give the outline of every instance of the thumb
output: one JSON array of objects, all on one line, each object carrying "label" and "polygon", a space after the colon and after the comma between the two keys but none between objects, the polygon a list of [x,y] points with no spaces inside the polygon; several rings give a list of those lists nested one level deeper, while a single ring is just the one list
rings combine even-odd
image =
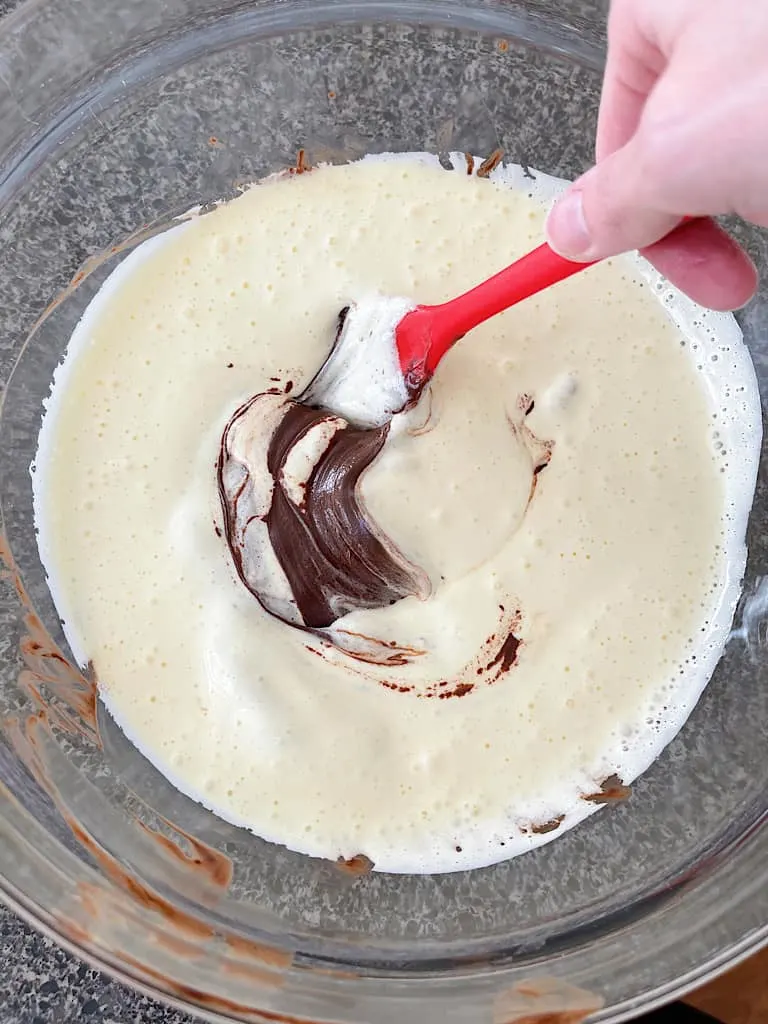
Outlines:
[{"label": "thumb", "polygon": [[665,236],[677,225],[685,211],[674,214],[659,208],[654,200],[663,201],[664,177],[662,173],[655,174],[643,150],[642,138],[639,132],[623,147],[601,161],[572,185],[550,211],[546,227],[549,244],[559,254],[576,261],[590,261],[649,246]]}]

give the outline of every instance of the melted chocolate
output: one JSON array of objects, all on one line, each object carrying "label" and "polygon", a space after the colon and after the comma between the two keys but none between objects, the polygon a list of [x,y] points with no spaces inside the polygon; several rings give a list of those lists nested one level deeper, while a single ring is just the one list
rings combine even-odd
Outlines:
[{"label": "melted chocolate", "polygon": [[519,648],[522,642],[513,632],[510,632],[495,656],[486,667],[486,672],[495,668],[498,669],[498,676],[506,672],[515,665]]},{"label": "melted chocolate", "polygon": [[599,792],[583,796],[585,801],[597,804],[615,803],[627,800],[631,794],[631,788],[625,785],[618,775],[614,774],[602,781]]},{"label": "melted chocolate", "polygon": [[500,164],[503,159],[504,153],[503,149],[496,149],[483,161],[477,171],[477,177],[482,178],[488,178],[492,172]]},{"label": "melted chocolate", "polygon": [[299,498],[285,483],[283,472],[292,450],[312,428],[331,419],[326,411],[289,400],[267,448],[266,471],[272,482],[271,504],[263,518],[275,557],[286,578],[300,621],[281,615],[249,581],[241,539],[248,524],[237,504],[245,491],[245,482],[233,493],[225,484],[225,471],[229,458],[228,435],[235,422],[250,409],[256,398],[237,411],[223,435],[218,471],[226,537],[241,579],[263,606],[292,624],[321,630],[353,610],[384,607],[410,595],[427,596],[428,580],[369,519],[359,497],[359,479],[381,451],[387,437],[388,425],[373,429],[344,428],[336,431],[316,460]]},{"label": "melted chocolate", "polygon": [[340,856],[336,862],[337,867],[342,871],[352,876],[359,877],[370,874],[375,864],[365,854],[358,854],[348,860]]},{"label": "melted chocolate", "polygon": [[558,829],[564,820],[564,815],[560,815],[548,821],[530,826],[530,832],[537,835],[547,834]]}]

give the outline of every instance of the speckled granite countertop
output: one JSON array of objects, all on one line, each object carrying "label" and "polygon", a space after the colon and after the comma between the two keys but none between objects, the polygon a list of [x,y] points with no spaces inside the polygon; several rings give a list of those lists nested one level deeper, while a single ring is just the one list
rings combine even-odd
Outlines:
[{"label": "speckled granite countertop", "polygon": [[55,1024],[59,1022],[82,1021],[86,1024],[191,1024],[194,1018],[171,1010],[120,985],[71,956],[27,926],[6,908],[0,906],[0,1024]]}]

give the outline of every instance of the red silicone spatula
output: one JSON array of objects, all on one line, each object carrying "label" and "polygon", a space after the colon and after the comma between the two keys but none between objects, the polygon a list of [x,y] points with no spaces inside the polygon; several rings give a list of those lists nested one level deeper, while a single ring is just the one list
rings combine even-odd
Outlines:
[{"label": "red silicone spatula", "polygon": [[[395,338],[400,366],[407,389],[414,396],[418,395],[434,373],[440,361],[450,348],[469,331],[491,317],[527,298],[593,265],[590,261],[579,263],[561,257],[545,243],[497,274],[459,297],[438,305],[421,305],[405,315],[396,327]],[[684,217],[680,223],[688,223],[695,218]]]},{"label": "red silicone spatula", "polygon": [[440,361],[450,348],[468,332],[486,320],[525,299],[593,265],[589,263],[577,263],[560,256],[545,243],[489,279],[459,297],[438,305],[421,305],[405,315],[396,328],[395,336],[400,366],[409,392],[418,393],[434,373]]}]

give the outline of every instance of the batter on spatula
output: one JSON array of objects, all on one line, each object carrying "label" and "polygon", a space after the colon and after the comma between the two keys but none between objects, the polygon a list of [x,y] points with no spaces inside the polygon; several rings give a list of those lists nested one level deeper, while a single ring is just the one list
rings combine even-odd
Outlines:
[{"label": "batter on spatula", "polygon": [[[268,395],[258,412],[274,414],[309,384],[333,344],[339,309],[383,293],[419,303],[444,301],[503,267],[541,240],[545,209],[559,184],[500,166],[487,181],[467,174],[463,155],[449,172],[430,156],[380,158],[266,181],[236,200],[144,244],[123,262],[89,307],[56,374],[41,433],[33,481],[41,555],[75,656],[94,665],[105,705],[138,748],[178,787],[226,819],[298,851],[328,858],[367,856],[378,871],[431,872],[483,866],[551,841],[595,810],[605,790],[621,795],[684,723],[721,654],[738,596],[761,435],[754,372],[732,316],[706,313],[667,289],[639,259],[615,259],[524,303],[473,331],[448,354],[417,406],[391,419],[350,495],[397,572],[388,606],[353,605],[308,627],[295,611],[324,596],[319,561],[307,571],[266,556],[255,566],[276,600],[270,609],[254,597],[227,531],[226,498],[236,493],[221,474],[267,454],[274,430],[246,416],[256,395]],[[349,427],[322,416],[297,428],[274,467],[282,494],[300,511],[311,474]],[[260,517],[274,515],[272,485],[249,496]],[[342,534],[322,550],[344,572]]]}]

